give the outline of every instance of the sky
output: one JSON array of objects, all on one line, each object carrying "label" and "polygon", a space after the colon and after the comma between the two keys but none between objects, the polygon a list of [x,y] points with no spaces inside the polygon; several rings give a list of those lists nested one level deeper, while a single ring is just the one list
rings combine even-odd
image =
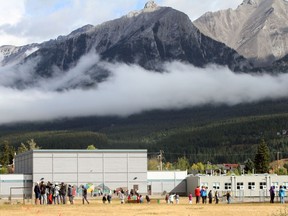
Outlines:
[{"label": "sky", "polygon": [[[60,0],[0,0],[0,45],[14,45],[18,46],[33,43],[38,43],[56,38],[60,35],[66,35],[76,29],[88,24],[96,25],[125,15],[131,11],[137,10],[141,10],[144,6],[147,0]],[[160,6],[168,6],[179,10],[189,15],[190,19],[194,20],[203,14],[208,11],[216,11],[222,9],[235,8],[244,0],[156,0],[155,2]]]}]

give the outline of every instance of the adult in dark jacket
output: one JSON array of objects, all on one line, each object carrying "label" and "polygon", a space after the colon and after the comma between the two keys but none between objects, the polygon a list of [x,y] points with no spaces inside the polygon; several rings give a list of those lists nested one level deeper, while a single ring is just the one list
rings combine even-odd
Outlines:
[{"label": "adult in dark jacket", "polygon": [[35,183],[34,189],[35,199],[35,205],[37,205],[38,204],[40,199],[41,199],[39,183],[37,183],[39,182]]},{"label": "adult in dark jacket", "polygon": [[112,197],[109,193],[107,196],[107,200],[110,205],[112,198]]},{"label": "adult in dark jacket", "polygon": [[66,204],[66,191],[67,193],[66,188],[66,183],[65,185],[63,181],[61,184],[59,193],[61,202],[62,204]]},{"label": "adult in dark jacket", "polygon": [[269,191],[270,193],[270,203],[274,203],[275,193],[275,187],[273,186],[271,186]]},{"label": "adult in dark jacket", "polygon": [[69,183],[68,188],[68,192],[67,193],[70,204],[74,204],[74,200],[72,199],[74,198],[73,195],[72,191],[72,187]]},{"label": "adult in dark jacket", "polygon": [[208,194],[209,205],[210,204],[212,204],[213,197],[212,192],[212,190],[210,190]]},{"label": "adult in dark jacket", "polygon": [[84,186],[83,184],[82,187],[82,201],[83,205],[85,200],[89,205],[89,201],[87,199],[87,190]]}]

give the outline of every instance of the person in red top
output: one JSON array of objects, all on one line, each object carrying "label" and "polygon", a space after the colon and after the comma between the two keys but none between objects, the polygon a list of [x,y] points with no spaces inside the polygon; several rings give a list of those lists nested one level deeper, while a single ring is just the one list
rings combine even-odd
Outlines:
[{"label": "person in red top", "polygon": [[197,205],[200,201],[200,186],[197,186],[197,188],[195,188],[195,192],[196,202]]}]

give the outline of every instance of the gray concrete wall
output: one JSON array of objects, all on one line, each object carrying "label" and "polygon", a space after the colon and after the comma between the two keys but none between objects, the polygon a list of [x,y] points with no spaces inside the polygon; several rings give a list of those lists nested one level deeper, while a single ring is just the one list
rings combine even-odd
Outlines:
[{"label": "gray concrete wall", "polygon": [[29,151],[18,155],[16,155],[15,160],[15,168],[14,173],[17,174],[32,174],[33,172],[33,155],[31,151]]}]

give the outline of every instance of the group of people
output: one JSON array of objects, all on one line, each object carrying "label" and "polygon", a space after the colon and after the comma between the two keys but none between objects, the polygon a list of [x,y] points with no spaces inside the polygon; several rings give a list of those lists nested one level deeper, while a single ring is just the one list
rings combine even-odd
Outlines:
[{"label": "group of people", "polygon": [[[285,190],[283,186],[280,186],[279,188],[278,195],[280,199],[280,203],[283,204],[285,203],[285,194],[286,196]],[[270,194],[270,203],[274,203],[274,200],[276,195],[275,186],[271,186],[269,190]]]},{"label": "group of people", "polygon": [[[74,204],[74,198],[76,195],[76,190],[75,186],[68,184],[68,185],[63,182],[60,185],[57,183],[52,184],[49,180],[46,184],[42,179],[41,182],[36,182],[34,188],[35,199],[35,203],[36,205],[40,203],[41,205],[52,204],[66,204],[67,196],[70,203],[70,204]],[[89,202],[87,198],[87,190],[83,185],[81,186],[82,190],[82,201],[83,205],[85,200],[89,205]]]},{"label": "group of people", "polygon": [[170,194],[166,194],[165,199],[166,203],[169,204],[174,204],[174,200],[176,204],[179,204],[180,197],[179,194],[175,193],[174,194],[172,193]]},{"label": "group of people", "polygon": [[[126,192],[127,198],[128,203],[132,201],[138,203],[143,203],[144,201],[144,199],[142,195],[137,192],[139,191],[132,189],[131,189],[129,194],[127,190]],[[122,190],[118,191],[117,193],[120,199],[121,204],[124,204],[125,202],[125,192]],[[145,198],[148,204],[150,204],[150,198],[148,194],[147,194]]]},{"label": "group of people", "polygon": [[[210,189],[208,193],[208,187],[202,186],[200,190],[200,186],[197,186],[195,189],[196,204],[200,203],[201,198],[202,199],[202,203],[205,204],[207,203],[207,197],[208,199],[209,204],[212,204],[213,200],[213,196],[212,189],[211,191]],[[218,204],[219,202],[219,192],[217,191],[215,191],[214,196],[215,204]],[[230,193],[228,191],[226,195],[227,197],[227,202],[230,203],[231,199]],[[188,197],[189,199],[189,203],[192,204],[192,194],[190,193]]]},{"label": "group of people", "polygon": [[34,187],[35,199],[35,204],[38,204],[40,201],[40,204],[44,205],[45,204],[66,204],[66,198],[68,195],[70,203],[73,204],[73,199],[76,194],[76,190],[73,186],[69,185],[68,186],[62,182],[59,186],[57,182],[53,184],[49,181],[46,183],[43,181],[39,182],[37,182]]}]

